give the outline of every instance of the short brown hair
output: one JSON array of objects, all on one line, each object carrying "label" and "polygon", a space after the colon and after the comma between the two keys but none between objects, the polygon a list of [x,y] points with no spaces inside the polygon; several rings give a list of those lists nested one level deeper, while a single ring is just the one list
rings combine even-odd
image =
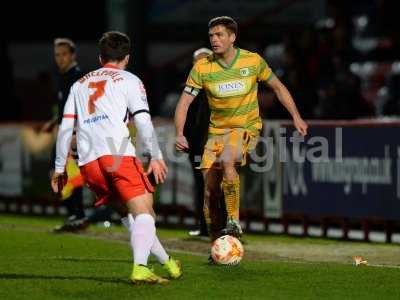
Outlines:
[{"label": "short brown hair", "polygon": [[75,44],[71,39],[67,38],[56,38],[54,41],[54,47],[64,46],[68,47],[69,50],[72,54],[76,52],[76,48]]},{"label": "short brown hair", "polygon": [[120,61],[124,59],[126,55],[128,55],[130,51],[130,41],[129,37],[125,34],[117,31],[110,31],[103,34],[103,35],[99,41],[99,45],[100,55],[102,59],[106,62],[111,61]]},{"label": "short brown hair", "polygon": [[232,18],[228,16],[219,16],[221,17],[216,17],[210,20],[208,24],[208,27],[209,29],[216,26],[221,25],[223,26],[232,33],[234,33],[236,36],[238,32],[238,26],[235,20]]}]

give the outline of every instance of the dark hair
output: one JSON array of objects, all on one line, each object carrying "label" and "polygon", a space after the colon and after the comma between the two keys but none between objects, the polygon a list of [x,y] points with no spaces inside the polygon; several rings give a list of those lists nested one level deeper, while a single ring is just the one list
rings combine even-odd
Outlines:
[{"label": "dark hair", "polygon": [[238,32],[238,26],[235,20],[232,18],[228,16],[219,16],[221,17],[216,17],[210,20],[208,24],[208,27],[209,29],[216,26],[221,25],[223,26],[232,33],[234,33],[236,36]]},{"label": "dark hair", "polygon": [[124,59],[126,55],[128,55],[130,51],[130,41],[129,37],[125,34],[117,31],[110,31],[103,34],[103,35],[99,41],[99,45],[100,55],[102,59],[106,62],[111,61],[120,61]]},{"label": "dark hair", "polygon": [[64,46],[68,47],[69,51],[73,54],[76,52],[76,48],[75,44],[71,39],[65,38],[56,38],[54,41],[54,47],[63,46]]}]

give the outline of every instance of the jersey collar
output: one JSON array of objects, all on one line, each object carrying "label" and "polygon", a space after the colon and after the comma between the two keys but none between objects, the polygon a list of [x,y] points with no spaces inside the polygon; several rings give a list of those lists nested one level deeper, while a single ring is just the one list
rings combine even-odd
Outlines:
[{"label": "jersey collar", "polygon": [[236,51],[237,49],[236,54],[234,58],[230,64],[231,65],[226,65],[221,62],[220,59],[218,59],[216,60],[219,65],[224,69],[228,69],[232,68],[232,67],[236,62],[239,57],[240,53],[240,48],[236,48],[235,46]]},{"label": "jersey collar", "polygon": [[119,69],[116,65],[109,63],[108,63],[104,65],[103,68],[107,68],[118,69],[119,71],[120,67]]}]

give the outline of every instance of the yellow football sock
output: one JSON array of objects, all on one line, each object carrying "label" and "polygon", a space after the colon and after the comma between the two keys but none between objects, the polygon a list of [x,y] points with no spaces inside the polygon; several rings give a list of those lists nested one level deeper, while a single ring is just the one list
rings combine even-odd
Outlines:
[{"label": "yellow football sock", "polygon": [[204,203],[203,210],[204,216],[207,227],[209,227],[209,226],[211,223],[211,219],[208,205],[205,205]]},{"label": "yellow football sock", "polygon": [[222,182],[222,186],[224,193],[225,202],[228,219],[240,220],[239,219],[240,197],[240,182],[239,175],[237,178],[232,181],[228,181],[224,178]]},{"label": "yellow football sock", "polygon": [[217,217],[216,213],[217,213],[215,205],[211,205],[214,203],[204,203],[203,209],[204,215],[205,220],[208,232],[211,239],[211,241],[213,241],[219,237],[219,232],[220,228],[218,228],[217,223]]}]

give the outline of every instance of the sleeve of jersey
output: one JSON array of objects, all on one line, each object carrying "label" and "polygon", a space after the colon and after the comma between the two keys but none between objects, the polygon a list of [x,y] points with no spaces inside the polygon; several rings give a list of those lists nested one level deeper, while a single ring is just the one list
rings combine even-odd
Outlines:
[{"label": "sleeve of jersey", "polygon": [[148,113],[149,113],[149,107],[148,105],[146,91],[144,86],[142,82],[138,79],[136,80],[130,80],[128,84],[128,97],[127,104],[131,117],[133,117],[137,114],[139,114],[143,112]]},{"label": "sleeve of jersey", "polygon": [[188,77],[186,82],[186,86],[184,90],[187,93],[191,94],[195,96],[197,95],[200,89],[202,89],[202,84],[203,86],[201,75],[198,68],[198,67],[197,63],[191,70]]},{"label": "sleeve of jersey", "polygon": [[62,121],[60,126],[58,132],[56,147],[55,172],[60,173],[64,172],[67,159],[70,148],[71,140],[77,118],[77,114],[75,104],[75,99],[73,90],[72,88],[65,105],[64,110]]},{"label": "sleeve of jersey", "polygon": [[159,147],[158,140],[149,114],[141,113],[143,114],[136,114],[133,119],[134,124],[136,128],[137,136],[137,143],[138,149],[142,149],[142,155],[146,157],[150,157],[152,159],[163,159],[162,153]]},{"label": "sleeve of jersey", "polygon": [[129,87],[128,96],[128,108],[136,128],[137,136],[137,144],[138,148],[142,150],[144,156],[149,156],[153,159],[162,159],[162,154],[159,147],[156,134],[151,120],[149,108],[147,101],[146,91],[142,82],[139,80],[136,82],[132,82]]},{"label": "sleeve of jersey", "polygon": [[259,57],[259,65],[258,69],[257,80],[261,82],[268,82],[274,75],[271,69],[266,62],[260,55]]}]

